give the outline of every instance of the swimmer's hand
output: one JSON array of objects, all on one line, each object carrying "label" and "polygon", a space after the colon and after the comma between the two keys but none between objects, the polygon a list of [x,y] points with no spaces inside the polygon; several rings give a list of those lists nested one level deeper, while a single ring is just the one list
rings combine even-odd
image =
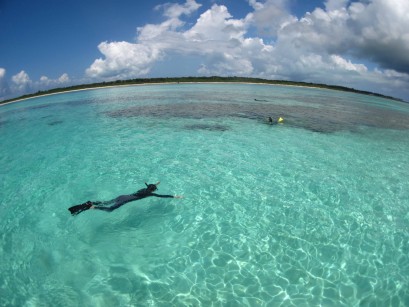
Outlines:
[{"label": "swimmer's hand", "polygon": [[174,198],[178,198],[179,199],[184,198],[184,196],[179,195],[175,195]]}]

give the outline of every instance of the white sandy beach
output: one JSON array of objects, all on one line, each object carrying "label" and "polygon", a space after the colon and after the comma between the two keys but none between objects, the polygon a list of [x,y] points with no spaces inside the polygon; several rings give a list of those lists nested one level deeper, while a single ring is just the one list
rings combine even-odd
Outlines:
[{"label": "white sandy beach", "polygon": [[325,88],[310,86],[294,85],[280,84],[276,84],[257,82],[157,82],[155,83],[147,83],[135,84],[115,85],[92,87],[80,89],[70,90],[57,92],[53,93],[43,94],[15,100],[3,103],[0,102],[0,106],[2,106],[31,99],[35,98],[61,94],[82,91],[93,90],[109,88],[136,86],[160,85],[163,84],[257,84],[261,85],[280,86],[284,86],[299,87],[317,89],[321,89],[332,90]]}]

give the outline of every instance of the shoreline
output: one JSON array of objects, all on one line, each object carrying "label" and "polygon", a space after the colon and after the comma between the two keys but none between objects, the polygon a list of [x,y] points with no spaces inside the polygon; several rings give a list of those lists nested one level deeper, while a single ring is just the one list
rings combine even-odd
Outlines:
[{"label": "shoreline", "polygon": [[[106,86],[94,87],[79,89],[75,89],[71,90],[63,91],[52,93],[42,94],[25,98],[23,98],[7,102],[3,103],[0,102],[0,107],[4,105],[6,105],[31,99],[39,98],[48,96],[61,94],[74,92],[90,90],[97,89],[110,88],[115,87],[130,86],[134,86],[132,85],[116,85],[118,86],[112,85],[114,86]],[[140,84],[136,84],[134,85],[138,85]],[[141,84],[139,85],[143,85],[145,84]]]},{"label": "shoreline", "polygon": [[249,82],[227,82],[229,81],[221,82],[201,82],[168,82],[146,83],[135,84],[113,85],[103,86],[69,90],[65,91],[56,92],[54,93],[42,94],[35,96],[24,98],[19,99],[3,103],[0,102],[0,106],[11,104],[31,99],[39,98],[49,96],[75,92],[91,90],[95,90],[109,88],[127,87],[134,86],[158,85],[165,84],[224,84],[252,84],[256,85],[258,84],[262,85],[279,86],[300,87],[304,88],[319,89],[324,89],[329,90],[331,89],[309,86],[296,85],[274,84],[269,83]]},{"label": "shoreline", "polygon": [[[15,100],[4,102],[5,103],[0,102],[0,106],[11,104],[31,99],[67,93],[90,90],[95,90],[107,88],[113,88],[135,86],[140,86],[168,84],[244,84],[280,86],[316,89],[326,90],[341,91],[364,95],[373,96],[380,98],[406,103],[404,100],[375,93],[367,92],[339,86],[332,86],[330,85],[298,82],[288,81],[273,81],[269,82],[269,80],[257,79],[259,81],[251,82],[251,77],[250,80],[236,81],[227,80],[213,81],[182,81],[177,81],[177,77],[175,81],[144,82],[138,83],[116,84],[109,84],[105,85],[97,83],[93,87],[91,83],[89,87],[74,89],[76,88],[64,90],[62,87],[61,90],[55,89],[56,91],[48,94],[47,91],[43,94],[28,94],[33,96],[18,98]],[[127,81],[119,81],[123,83]],[[220,79],[224,79],[221,76]],[[155,78],[151,79],[155,81]],[[52,89],[48,91],[53,91]]]}]

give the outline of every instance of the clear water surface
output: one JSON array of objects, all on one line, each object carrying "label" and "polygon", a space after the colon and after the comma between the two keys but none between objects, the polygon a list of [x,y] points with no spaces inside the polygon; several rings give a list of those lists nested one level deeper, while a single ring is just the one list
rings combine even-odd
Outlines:
[{"label": "clear water surface", "polygon": [[[369,306],[409,306],[409,105],[379,98],[325,90],[246,84],[166,84],[81,91],[42,97],[0,106],[0,306]],[[66,208],[90,200],[107,200],[123,194],[130,194],[143,187],[145,182],[155,182],[161,180],[158,193],[184,195],[184,199],[149,198],[128,204],[111,213],[89,210],[73,218]],[[284,124],[270,126],[265,123],[266,116],[284,117]]]}]

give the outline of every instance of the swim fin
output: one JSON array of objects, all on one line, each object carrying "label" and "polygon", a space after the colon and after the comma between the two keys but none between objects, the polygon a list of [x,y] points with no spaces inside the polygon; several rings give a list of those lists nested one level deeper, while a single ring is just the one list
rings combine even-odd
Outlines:
[{"label": "swim fin", "polygon": [[72,215],[76,215],[82,212],[83,211],[90,209],[92,205],[92,203],[91,201],[87,201],[87,202],[82,204],[73,206],[67,209],[71,212]]}]

